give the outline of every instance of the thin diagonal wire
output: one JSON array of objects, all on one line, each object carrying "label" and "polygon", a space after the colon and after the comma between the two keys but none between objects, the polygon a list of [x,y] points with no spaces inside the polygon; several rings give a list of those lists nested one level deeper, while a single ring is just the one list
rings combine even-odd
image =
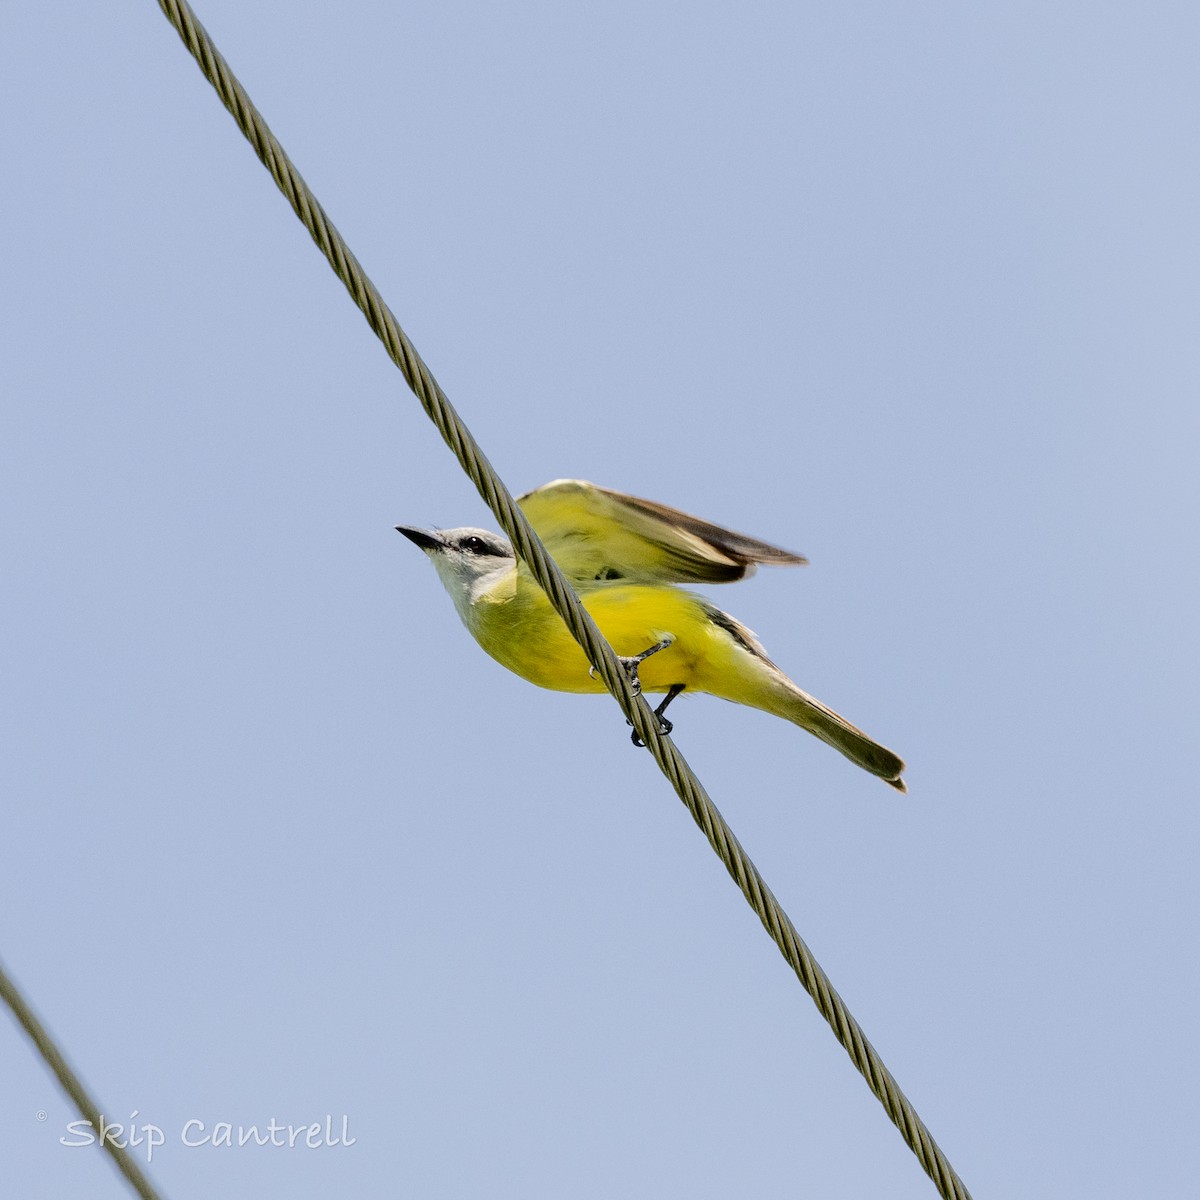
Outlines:
[{"label": "thin diagonal wire", "polygon": [[205,31],[185,0],[158,0],[161,7],[244,134],[386,348],[428,414],[527,565],[751,905],[880,1102],[946,1200],[968,1200],[970,1194],[879,1057],[679,751],[661,732],[645,697],[635,696],[615,655],[444,393]]},{"label": "thin diagonal wire", "polygon": [[99,1138],[98,1133],[104,1124],[101,1111],[15,984],[0,964],[0,997],[8,1006],[83,1118],[89,1122],[101,1145],[109,1153],[118,1169],[136,1193],[145,1200],[160,1200],[160,1197],[127,1150],[108,1137]]}]

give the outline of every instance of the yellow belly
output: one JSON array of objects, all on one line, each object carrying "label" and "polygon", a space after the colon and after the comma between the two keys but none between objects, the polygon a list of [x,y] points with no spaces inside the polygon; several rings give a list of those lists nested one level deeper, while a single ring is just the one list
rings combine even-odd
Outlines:
[{"label": "yellow belly", "polygon": [[[725,694],[721,686],[712,686],[728,673],[735,647],[726,634],[714,627],[700,598],[674,587],[609,585],[582,595],[582,602],[618,655],[632,657],[665,638],[674,638],[672,645],[643,661],[638,672],[645,692],[663,692],[680,683],[691,689]],[[604,692],[602,682],[590,675],[587,659],[540,589],[522,576],[506,597],[476,604],[472,631],[483,648],[504,666],[533,683],[549,689],[581,693]]]}]

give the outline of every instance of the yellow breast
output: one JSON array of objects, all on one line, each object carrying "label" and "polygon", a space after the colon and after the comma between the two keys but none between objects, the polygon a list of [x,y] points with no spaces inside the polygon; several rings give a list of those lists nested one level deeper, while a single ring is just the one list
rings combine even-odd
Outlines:
[{"label": "yellow breast", "polygon": [[[724,651],[724,642],[708,618],[701,598],[669,586],[609,585],[584,593],[582,602],[619,656],[635,656],[667,636],[675,639],[672,645],[643,662],[639,673],[645,692],[663,692],[677,683],[704,691],[714,654]],[[513,586],[474,607],[472,633],[487,652],[508,669],[541,687],[570,692],[602,692],[603,684],[591,676],[586,658],[538,586],[522,574]]]}]

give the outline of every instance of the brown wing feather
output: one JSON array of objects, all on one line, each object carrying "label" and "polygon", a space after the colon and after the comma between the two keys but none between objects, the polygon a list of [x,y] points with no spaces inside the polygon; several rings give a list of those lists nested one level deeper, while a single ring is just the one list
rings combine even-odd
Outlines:
[{"label": "brown wing feather", "polygon": [[557,480],[522,496],[518,500],[534,527],[571,578],[579,582],[630,580],[646,582],[714,583],[736,581],[753,572],[756,564],[797,565],[807,561],[801,556],[706,521],[675,508],[577,480]]}]

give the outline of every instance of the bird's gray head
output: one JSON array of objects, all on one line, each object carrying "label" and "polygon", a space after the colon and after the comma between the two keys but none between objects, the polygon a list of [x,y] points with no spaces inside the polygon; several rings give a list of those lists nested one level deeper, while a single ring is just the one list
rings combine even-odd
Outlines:
[{"label": "bird's gray head", "polygon": [[443,584],[452,597],[459,612],[466,620],[471,607],[481,593],[493,582],[496,575],[514,567],[515,559],[511,545],[506,538],[494,532],[470,527],[442,530],[435,530],[397,525],[396,529],[426,553],[433,563]]}]

